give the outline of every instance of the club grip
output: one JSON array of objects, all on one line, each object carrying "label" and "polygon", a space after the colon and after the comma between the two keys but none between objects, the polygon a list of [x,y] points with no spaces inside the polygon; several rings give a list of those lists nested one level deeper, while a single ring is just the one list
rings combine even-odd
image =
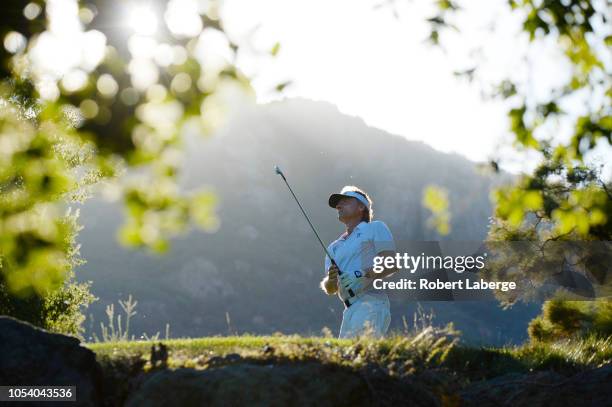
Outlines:
[{"label": "club grip", "polygon": [[[342,273],[340,269],[337,264],[333,258],[330,258],[332,265],[335,265],[338,269],[338,275],[342,275]],[[354,291],[352,289],[348,289],[347,291],[350,297],[354,297],[355,295]]]},{"label": "club grip", "polygon": [[331,260],[331,264],[337,267],[338,269],[338,275],[341,275],[342,273],[339,267],[333,258]]}]

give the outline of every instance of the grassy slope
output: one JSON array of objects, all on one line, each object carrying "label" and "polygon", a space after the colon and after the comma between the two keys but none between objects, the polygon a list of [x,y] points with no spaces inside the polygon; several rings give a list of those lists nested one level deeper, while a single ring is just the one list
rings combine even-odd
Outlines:
[{"label": "grassy slope", "polygon": [[[522,346],[497,348],[487,347],[469,347],[458,344],[453,330],[428,327],[417,335],[392,337],[382,340],[341,340],[316,337],[284,336],[241,336],[162,340],[168,348],[167,363],[152,365],[150,361],[152,341],[143,341],[84,344],[95,352],[104,372],[106,402],[110,405],[121,405],[131,397],[138,397],[142,374],[176,371],[182,383],[193,383],[186,372],[200,371],[208,376],[198,376],[197,383],[207,380],[208,388],[199,393],[187,385],[183,394],[168,391],[174,384],[149,387],[145,399],[154,398],[161,405],[176,397],[189,401],[195,392],[204,400],[213,399],[225,404],[227,396],[214,389],[236,386],[228,393],[236,397],[250,391],[262,392],[261,383],[268,383],[267,389],[278,389],[276,394],[261,394],[263,406],[281,396],[290,397],[291,389],[302,386],[302,377],[319,377],[326,386],[315,386],[307,391],[305,404],[315,404],[340,394],[355,395],[354,391],[364,391],[360,381],[369,384],[371,392],[361,395],[381,405],[401,405],[409,400],[414,406],[429,406],[436,400],[450,400],[457,404],[457,394],[473,385],[483,384],[489,389],[488,382],[482,381],[512,373],[529,382],[532,372],[552,370],[564,377],[570,377],[600,366],[612,363],[612,338],[567,341],[554,344],[526,344]],[[224,381],[229,378],[244,377],[238,384]],[[525,406],[531,405],[532,400],[527,399]]]},{"label": "grassy slope", "polygon": [[[460,345],[451,346],[451,341],[443,335],[433,336],[422,338],[400,336],[377,341],[367,340],[357,341],[295,336],[240,336],[161,340],[169,348],[169,367],[198,367],[198,361],[204,357],[222,356],[232,353],[251,358],[269,357],[271,353],[278,357],[298,360],[305,359],[319,359],[323,362],[334,362],[358,366],[365,361],[388,365],[396,361],[413,361],[415,365],[422,367],[446,367],[477,378],[492,377],[512,371],[521,372],[550,369],[569,372],[612,363],[612,338],[602,339],[569,340],[550,344],[539,343],[500,348],[486,347],[473,348]],[[95,352],[101,361],[125,358],[147,360],[153,341],[133,341],[129,342],[92,343],[85,345]],[[442,357],[442,353],[447,350],[447,354]]]}]

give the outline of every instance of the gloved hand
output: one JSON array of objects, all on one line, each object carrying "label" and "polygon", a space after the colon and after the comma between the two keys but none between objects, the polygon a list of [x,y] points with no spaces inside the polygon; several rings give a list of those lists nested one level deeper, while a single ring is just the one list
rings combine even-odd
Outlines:
[{"label": "gloved hand", "polygon": [[351,289],[355,296],[359,294],[363,288],[363,275],[359,272],[353,272],[353,276],[348,272],[344,272],[339,278],[339,289],[341,289],[348,294]]},{"label": "gloved hand", "polygon": [[337,266],[334,264],[332,264],[327,271],[328,279],[333,281],[338,279],[339,270]]},{"label": "gloved hand", "polygon": [[351,288],[352,279],[348,274],[346,271],[339,276],[338,283],[338,285],[339,289],[343,289],[346,292],[348,292],[348,289]]}]

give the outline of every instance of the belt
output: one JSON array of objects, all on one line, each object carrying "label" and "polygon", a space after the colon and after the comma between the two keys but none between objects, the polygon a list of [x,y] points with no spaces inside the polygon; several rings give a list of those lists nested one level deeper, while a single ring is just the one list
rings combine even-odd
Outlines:
[{"label": "belt", "polygon": [[348,308],[355,303],[365,295],[370,294],[373,292],[369,290],[365,290],[360,292],[356,295],[354,297],[348,298],[342,301],[345,307],[345,309]]}]

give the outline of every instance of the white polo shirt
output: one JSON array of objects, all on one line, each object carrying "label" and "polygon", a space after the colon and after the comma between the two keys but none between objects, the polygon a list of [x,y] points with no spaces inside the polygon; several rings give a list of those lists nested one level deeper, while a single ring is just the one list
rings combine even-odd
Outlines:
[{"label": "white polo shirt", "polygon": [[[341,236],[328,246],[328,251],[333,257],[342,273],[346,273],[352,280],[356,280],[364,274],[366,268],[373,266],[373,260],[380,252],[390,250],[395,252],[396,249],[393,237],[389,229],[385,223],[381,221],[377,221],[367,222],[363,221],[353,229],[351,234],[346,237]],[[373,295],[382,299],[388,299],[387,295],[384,291],[376,290],[370,284],[367,289],[368,295]],[[326,255],[325,260],[324,270],[327,271],[331,265],[331,259]],[[339,291],[338,295],[342,298],[348,298],[348,294]],[[345,290],[342,286],[340,290]]]}]

